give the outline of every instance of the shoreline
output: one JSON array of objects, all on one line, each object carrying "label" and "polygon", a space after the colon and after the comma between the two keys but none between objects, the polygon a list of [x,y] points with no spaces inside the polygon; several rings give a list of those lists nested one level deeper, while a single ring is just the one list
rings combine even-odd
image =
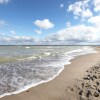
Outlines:
[{"label": "shoreline", "polygon": [[[90,47],[88,47],[89,50],[90,48],[90,52],[84,52],[84,49],[88,49],[87,48],[87,46],[86,46],[84,47],[83,48],[83,49],[77,49],[69,51],[66,53],[68,54],[77,52],[77,54],[73,56],[69,56],[72,58],[68,58],[66,62],[65,60],[65,63],[61,64],[62,68],[63,69],[61,69],[56,73],[58,74],[56,74],[52,77],[47,80],[38,82],[38,83],[33,84],[33,83],[30,84],[23,87],[19,89],[14,92],[8,93],[6,93],[2,95],[0,95],[0,98],[7,96],[8,96],[20,93],[28,90],[29,89],[44,83],[46,83],[54,79],[64,70],[66,64],[67,65],[71,64],[71,61],[81,56],[90,54],[97,53],[97,52],[94,48]],[[82,54],[80,54],[81,51]],[[79,52],[79,56],[78,54]],[[91,52],[91,50],[92,50],[92,51]]]},{"label": "shoreline", "polygon": [[[36,100],[41,100],[41,97],[44,98],[42,100],[61,100],[58,98],[60,94],[59,95],[60,91],[59,93],[54,95],[54,94],[50,93],[51,92],[47,93],[49,91],[51,91],[52,93],[52,89],[54,93],[56,92],[54,91],[59,92],[55,90],[53,90],[49,85],[50,83],[53,87],[57,87],[55,86],[57,82],[58,85],[56,86],[60,85],[58,86],[65,87],[61,85],[64,84],[66,83],[64,83],[60,84],[58,84],[57,80],[58,80],[60,79],[62,83],[62,79],[64,82],[66,82],[65,81],[69,83],[67,83],[66,84],[70,86],[71,85],[73,84],[74,80],[71,80],[76,78],[74,78],[74,73],[73,76],[71,75],[70,74],[67,70],[74,72],[73,71],[72,69],[74,69],[73,66],[73,62],[74,62],[81,59],[81,63],[82,61],[82,59],[87,58],[85,59],[90,58],[91,60],[92,56],[98,56],[100,53],[99,54],[95,54],[94,53],[90,54],[82,55],[80,56],[70,60],[71,64],[69,66],[69,64],[64,66],[64,70],[62,70],[60,74],[56,75],[57,76],[47,82],[44,83],[43,81],[43,83],[29,89],[18,94],[13,94],[9,96],[7,96],[0,98],[0,100],[17,100],[19,97],[19,100],[33,100],[33,98]],[[91,63],[89,66],[84,69],[84,73],[83,71],[83,68],[82,71],[83,73],[81,74],[79,73],[75,74],[75,77],[78,76],[76,77],[81,78],[85,73],[86,69],[90,68],[91,66],[90,67]],[[91,65],[95,65],[98,61],[100,61],[99,57],[97,58],[99,59],[92,62],[93,64]],[[66,73],[67,71],[67,76],[68,74],[67,79],[69,80],[66,80],[65,76],[62,74]],[[40,91],[43,91],[41,90],[46,91],[44,92],[48,94],[49,95],[44,94],[44,97],[43,97],[43,93]],[[75,66],[76,73],[78,71],[77,67]],[[44,89],[45,89],[45,87],[47,88],[48,86],[48,90],[42,90]],[[26,96],[26,95],[30,95],[31,97],[31,98]],[[68,76],[70,77],[73,77],[71,78],[73,79],[69,79]],[[56,88],[57,90],[61,87],[58,87],[58,89]],[[36,90],[38,93],[35,93]],[[32,96],[32,92],[34,93]],[[77,66],[78,61],[76,64]],[[86,60],[87,64],[88,64],[88,63]],[[78,66],[80,65],[79,63]],[[38,95],[39,92],[39,97]],[[65,100],[64,98],[63,100]],[[56,98],[57,96],[57,99]]]}]

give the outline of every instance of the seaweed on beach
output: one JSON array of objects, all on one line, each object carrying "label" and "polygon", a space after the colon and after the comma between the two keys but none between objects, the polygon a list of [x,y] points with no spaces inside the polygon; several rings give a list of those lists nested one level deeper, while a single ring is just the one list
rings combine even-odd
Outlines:
[{"label": "seaweed on beach", "polygon": [[100,100],[100,64],[99,64],[95,66],[94,66],[85,72],[87,72],[87,73],[85,77],[83,77],[83,79],[78,81],[79,84],[77,85],[76,86],[78,92],[79,98],[79,100]]}]

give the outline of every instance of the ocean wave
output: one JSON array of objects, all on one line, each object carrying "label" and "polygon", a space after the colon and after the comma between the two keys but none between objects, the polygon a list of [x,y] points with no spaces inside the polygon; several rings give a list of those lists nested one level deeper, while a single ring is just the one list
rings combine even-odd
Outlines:
[{"label": "ocean wave", "polygon": [[[26,90],[30,88],[45,82],[47,82],[53,79],[60,74],[63,69],[64,69],[64,65],[69,64],[71,64],[70,60],[82,55],[84,55],[92,53],[98,53],[93,49],[95,48],[87,47],[81,47],[80,49],[72,50],[68,52],[69,51],[64,52],[60,52],[60,54],[58,51],[51,56],[51,52],[47,52],[43,54],[47,55],[45,59],[45,56],[44,58],[40,56],[33,56],[27,58],[19,61],[20,62],[13,63],[11,64],[7,63],[3,65],[1,65],[0,70],[0,86],[2,85],[3,87],[0,87],[0,93],[1,93],[0,98],[5,96],[8,95],[16,94]],[[37,58],[39,57],[39,59],[34,59],[35,57]],[[5,87],[5,89],[3,91],[4,85]],[[2,92],[5,90],[7,92]],[[9,80],[9,84],[8,82]],[[51,57],[48,57],[49,56]],[[6,76],[3,76],[4,75]]]}]

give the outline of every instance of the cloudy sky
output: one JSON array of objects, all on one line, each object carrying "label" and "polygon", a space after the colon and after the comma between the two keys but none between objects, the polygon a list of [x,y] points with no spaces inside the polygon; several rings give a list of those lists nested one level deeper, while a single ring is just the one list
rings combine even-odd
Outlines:
[{"label": "cloudy sky", "polygon": [[61,44],[65,45],[100,45],[100,0],[0,0],[0,45],[14,45],[12,44],[19,45],[48,45],[53,44],[57,45]]}]

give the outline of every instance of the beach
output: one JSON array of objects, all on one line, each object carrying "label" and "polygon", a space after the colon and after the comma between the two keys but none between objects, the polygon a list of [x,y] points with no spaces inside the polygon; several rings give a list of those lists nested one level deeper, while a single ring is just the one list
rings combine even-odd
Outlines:
[{"label": "beach", "polygon": [[[76,85],[79,84],[79,80],[82,80],[84,76],[88,75],[87,74],[87,70],[88,70],[95,65],[99,64],[100,62],[100,48],[98,47],[96,47],[96,48],[98,52],[98,53],[83,55],[84,56],[80,56],[72,60],[71,59],[71,64],[65,65],[65,67],[63,71],[56,77],[52,80],[48,82],[44,83],[29,89],[25,91],[18,94],[14,94],[9,96],[6,96],[2,98],[0,98],[0,100],[89,100],[87,99],[80,99],[80,94],[79,96],[77,91],[76,93],[77,90]],[[98,98],[92,99],[90,100],[100,100],[100,96],[96,97]]]}]

